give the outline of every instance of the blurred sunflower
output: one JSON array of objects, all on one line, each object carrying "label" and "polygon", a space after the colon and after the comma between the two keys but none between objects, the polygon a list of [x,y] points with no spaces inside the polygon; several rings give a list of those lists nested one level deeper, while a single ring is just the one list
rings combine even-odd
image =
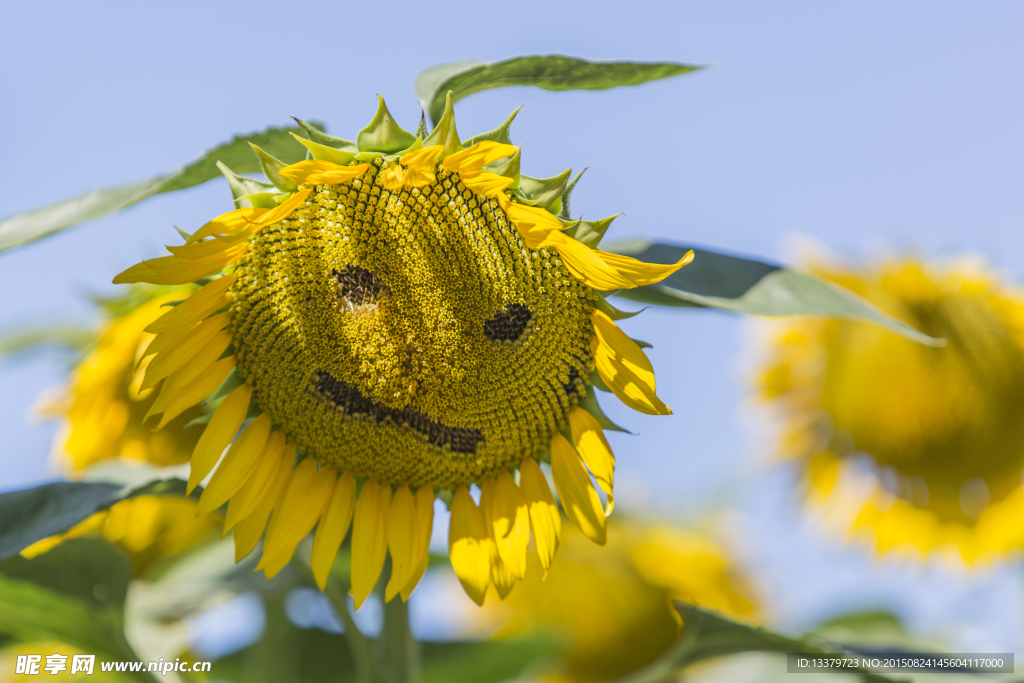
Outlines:
[{"label": "blurred sunflower", "polygon": [[[520,150],[508,143],[509,119],[497,130],[460,142],[450,98],[435,130],[414,135],[398,127],[383,102],[353,143],[304,125],[310,138],[296,136],[311,158],[288,166],[254,146],[270,184],[226,173],[241,207],[210,221],[164,257],[139,263],[117,276],[115,283],[199,284],[203,287],[146,328],[157,335],[141,356],[147,361],[140,390],[161,387],[151,411],[163,413],[158,427],[167,429],[185,410],[204,402],[217,409],[191,455],[190,490],[212,473],[198,506],[201,514],[228,504],[224,529],[233,529],[238,559],[251,553],[266,529],[260,568],[272,577],[288,563],[300,540],[316,528],[311,566],[322,588],[339,547],[352,525],[352,593],[358,607],[376,584],[389,551],[392,565],[385,598],[407,597],[424,573],[436,496],[450,503],[450,560],[468,595],[481,604],[490,584],[504,597],[524,575],[530,534],[546,568],[558,547],[561,518],[539,463],[547,462],[565,513],[593,542],[604,544],[615,462],[602,430],[611,427],[594,399],[594,386],[609,389],[628,406],[651,415],[671,412],[656,395],[652,366],[639,346],[614,324],[619,315],[599,293],[657,282],[689,262],[692,252],[675,265],[652,265],[595,249],[611,221],[568,220],[569,172],[544,180],[520,174]],[[482,491],[478,503],[468,490],[473,483]]]},{"label": "blurred sunflower", "polygon": [[[62,421],[53,445],[53,456],[72,479],[89,466],[115,458],[164,466],[187,462],[203,429],[187,426],[190,421],[205,414],[197,407],[183,412],[174,422],[175,429],[156,433],[142,425],[158,398],[153,390],[140,387],[150,358],[144,353],[155,337],[145,329],[167,309],[163,306],[187,296],[195,287],[138,288],[120,299],[106,302],[105,310],[110,319],[99,332],[93,350],[76,366],[68,385],[49,395],[40,406],[42,416]],[[98,512],[63,534],[44,539],[21,551],[23,556],[32,557],[48,550],[65,538],[98,534],[129,552],[136,573],[141,573],[155,560],[189,548],[210,534],[218,521],[211,515],[196,517],[197,501],[184,498],[144,496],[114,504],[108,511]]]},{"label": "blurred sunflower", "polygon": [[756,618],[758,611],[750,586],[719,545],[702,534],[665,525],[647,526],[625,520],[609,530],[607,547],[599,551],[571,528],[565,535],[559,561],[546,575],[535,554],[531,552],[527,574],[520,590],[485,616],[496,621],[508,619],[498,637],[534,632],[549,632],[561,639],[564,649],[562,665],[544,680],[580,683],[616,679],[651,663],[678,639],[682,623],[678,613],[672,606],[672,600],[682,600],[744,620]]},{"label": "blurred sunflower", "polygon": [[968,561],[1024,547],[1024,491],[1021,480],[1024,462],[1024,294],[1010,289],[979,263],[965,261],[939,266],[908,259],[855,270],[838,266],[816,267],[818,273],[867,298],[881,309],[931,335],[948,340],[944,348],[917,345],[876,326],[841,320],[802,320],[779,323],[769,351],[770,359],[759,379],[760,394],[785,415],[782,455],[796,459],[803,469],[809,497],[832,520],[853,532],[872,533],[878,552],[899,548],[922,553],[953,550]]}]

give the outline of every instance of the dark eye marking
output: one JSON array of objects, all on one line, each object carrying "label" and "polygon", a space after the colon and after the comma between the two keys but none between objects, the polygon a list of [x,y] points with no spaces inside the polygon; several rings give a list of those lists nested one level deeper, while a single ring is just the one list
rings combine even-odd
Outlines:
[{"label": "dark eye marking", "polygon": [[333,269],[332,274],[337,283],[335,291],[337,299],[351,308],[370,305],[376,303],[380,296],[388,291],[387,289],[369,270],[353,265],[348,265],[338,269]]},{"label": "dark eye marking", "polygon": [[519,339],[528,326],[532,318],[532,313],[526,305],[519,303],[508,304],[504,310],[500,311],[484,324],[484,334],[493,341],[506,341],[513,342]]},{"label": "dark eye marking", "polygon": [[458,453],[475,453],[477,446],[483,439],[481,430],[474,428],[450,427],[410,408],[394,409],[367,398],[355,387],[333,376],[327,372],[319,369],[314,372],[312,390],[322,400],[328,403],[336,413],[352,419],[370,422],[380,425],[388,424],[420,433],[430,443],[440,448],[447,446],[450,451]]}]

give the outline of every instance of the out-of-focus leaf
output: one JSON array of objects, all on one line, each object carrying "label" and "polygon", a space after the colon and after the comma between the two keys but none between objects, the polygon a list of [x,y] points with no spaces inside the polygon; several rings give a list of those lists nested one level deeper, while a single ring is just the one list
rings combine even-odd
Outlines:
[{"label": "out-of-focus leaf", "polygon": [[807,315],[862,320],[880,325],[911,340],[930,346],[943,346],[945,341],[921,333],[903,322],[883,312],[866,300],[849,291],[815,276],[762,262],[720,253],[704,248],[661,243],[638,239],[604,247],[609,251],[626,255],[651,263],[674,263],[693,247],[695,254],[694,261],[659,283],[615,292],[616,296],[654,305],[682,307],[710,307],[738,312],[773,317]]},{"label": "out-of-focus leaf", "polygon": [[[0,562],[0,631],[23,641],[47,640],[61,642],[108,660],[133,660],[138,659],[124,638],[122,612],[129,576],[128,562],[121,553],[102,541],[86,539],[72,539],[56,547],[50,552],[29,560],[18,557]],[[126,679],[152,681],[152,677],[144,672],[124,675]]]},{"label": "out-of-focus leaf", "polygon": [[553,91],[576,90],[601,90],[619,86],[635,85],[692,72],[703,66],[666,62],[647,63],[637,62],[596,62],[560,55],[536,55],[518,57],[491,63],[471,61],[435,66],[420,73],[416,78],[415,89],[418,100],[435,124],[443,113],[447,91],[452,91],[453,102],[486,89],[510,86],[534,86]]},{"label": "out-of-focus leaf", "polygon": [[519,638],[474,642],[422,643],[424,659],[421,683],[497,683],[501,681],[519,680],[522,673],[527,666],[549,657],[553,657],[559,653],[558,643],[552,639],[538,638]]},{"label": "out-of-focus leaf", "polygon": [[[810,637],[794,638],[781,635],[762,628],[733,621],[719,614],[682,602],[675,602],[674,606],[682,618],[684,626],[680,639],[673,646],[654,662],[645,668],[619,679],[616,683],[653,683],[664,680],[671,672],[679,670],[706,659],[747,652],[807,653],[822,654],[843,652],[841,648],[819,638]],[[894,683],[895,679],[873,673],[861,668],[844,668],[843,672],[859,675],[862,680],[874,683]]]},{"label": "out-of-focus leaf", "polygon": [[239,136],[208,151],[195,161],[177,171],[135,183],[93,191],[80,196],[7,218],[0,223],[0,252],[35,240],[81,222],[96,219],[127,207],[153,195],[192,187],[221,176],[216,164],[221,161],[237,173],[254,173],[260,171],[260,164],[247,143],[252,142],[280,159],[292,163],[305,159],[305,150],[291,138],[291,132],[300,133],[302,129],[295,127],[278,128],[272,127],[260,132]]},{"label": "out-of-focus leaf", "polygon": [[185,481],[177,478],[159,479],[128,485],[106,481],[56,482],[27,489],[0,494],[0,559],[10,557],[37,541],[65,531],[98,511],[107,509],[119,501],[144,495],[185,495]]},{"label": "out-of-focus leaf", "polygon": [[45,350],[53,350],[77,353],[81,353],[88,349],[95,341],[96,336],[93,331],[85,328],[56,325],[51,327],[29,328],[13,332],[0,337],[0,360],[7,356],[37,354]]}]

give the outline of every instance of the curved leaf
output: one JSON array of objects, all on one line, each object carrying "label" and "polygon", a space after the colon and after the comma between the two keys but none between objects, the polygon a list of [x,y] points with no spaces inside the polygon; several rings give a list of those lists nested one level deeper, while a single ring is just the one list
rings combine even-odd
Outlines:
[{"label": "curved leaf", "polygon": [[[617,296],[655,305],[685,307],[709,307],[771,317],[807,315],[863,320],[880,325],[911,340],[930,346],[943,346],[945,342],[921,333],[905,323],[883,312],[868,301],[834,284],[813,275],[758,261],[727,255],[700,247],[695,249],[694,261],[658,284],[614,292]],[[609,251],[631,256],[650,263],[674,263],[693,247],[653,242],[641,239],[618,243],[605,248]]]},{"label": "curved leaf", "polygon": [[176,477],[166,479],[154,468],[156,478],[128,484],[106,481],[55,482],[27,489],[0,494],[0,560],[9,557],[40,540],[65,531],[97,512],[108,508],[122,500],[144,495],[185,495],[185,481]]},{"label": "curved leaf", "polygon": [[256,133],[239,136],[208,151],[195,161],[175,172],[128,185],[98,190],[27,212],[9,217],[0,222],[0,252],[32,241],[79,223],[99,218],[129,206],[153,195],[192,187],[220,176],[217,161],[223,162],[237,173],[255,173],[261,170],[258,160],[247,143],[252,142],[277,157],[290,163],[305,159],[305,151],[291,139],[290,133],[303,131],[299,127],[272,128]]},{"label": "curved leaf", "polygon": [[469,61],[435,66],[420,73],[415,80],[415,89],[418,100],[433,122],[437,122],[444,110],[446,93],[451,89],[454,102],[482,90],[508,86],[534,86],[553,91],[574,90],[601,90],[619,86],[634,85],[688,73],[703,68],[702,66],[667,62],[596,62],[560,55],[537,55],[518,57],[492,63]]}]

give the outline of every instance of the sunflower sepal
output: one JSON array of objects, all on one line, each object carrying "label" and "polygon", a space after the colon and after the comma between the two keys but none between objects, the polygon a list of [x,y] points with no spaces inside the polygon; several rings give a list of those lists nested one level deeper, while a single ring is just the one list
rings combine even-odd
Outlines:
[{"label": "sunflower sepal", "polygon": [[581,219],[573,222],[564,230],[565,234],[570,237],[593,249],[597,247],[614,220],[623,214],[619,213],[596,221],[585,221]]},{"label": "sunflower sepal", "polygon": [[283,192],[292,192],[298,189],[298,184],[291,180],[281,175],[280,171],[289,165],[284,162],[274,157],[253,143],[247,142],[256,154],[266,179]]},{"label": "sunflower sepal", "polygon": [[463,151],[463,147],[460,141],[456,125],[451,91],[447,95],[445,108],[442,116],[435,127],[423,142],[423,147],[429,147],[435,145],[442,145],[444,150],[443,157]]},{"label": "sunflower sepal", "polygon": [[256,192],[239,197],[235,201],[241,207],[247,206],[255,208],[265,208],[269,209],[276,208],[279,203],[276,199],[278,195],[274,192]]},{"label": "sunflower sepal", "polygon": [[331,162],[340,165],[347,165],[356,157],[358,151],[343,150],[328,146],[309,139],[305,139],[292,133],[293,138],[305,147],[314,160],[322,160]]},{"label": "sunflower sepal", "polygon": [[467,140],[462,143],[467,148],[479,142],[488,140],[505,144],[511,144],[510,132],[510,128],[517,115],[522,108],[522,104],[512,112],[500,126],[490,131],[476,135]]},{"label": "sunflower sepal", "polygon": [[577,184],[589,167],[586,167],[581,170],[570,180],[562,194],[561,203],[561,209],[558,214],[559,218],[566,219],[570,219],[570,212],[569,205],[571,194]]},{"label": "sunflower sepal", "polygon": [[293,120],[306,132],[309,140],[335,149],[356,152],[358,150],[354,142],[328,134],[305,121],[293,116]]},{"label": "sunflower sepal", "polygon": [[519,188],[517,194],[521,203],[531,206],[538,206],[549,210],[556,215],[561,212],[561,199],[571,174],[571,169],[567,169],[561,173],[555,176],[547,178],[536,178],[524,175],[520,175]]},{"label": "sunflower sepal", "polygon": [[513,182],[507,189],[513,191],[520,189],[521,146],[516,149],[512,157],[488,166],[485,166],[483,170],[504,177],[512,178]]},{"label": "sunflower sepal", "polygon": [[378,95],[378,108],[371,122],[358,133],[356,143],[360,152],[380,152],[386,154],[392,154],[408,148],[415,142],[416,136],[400,127],[390,113],[382,96]]},{"label": "sunflower sepal", "polygon": [[275,187],[270,183],[238,175],[225,164],[217,160],[216,165],[218,169],[228,182],[232,195],[233,200],[239,208],[244,208],[247,206],[255,206],[252,204],[246,204],[246,196],[254,194],[268,192]]},{"label": "sunflower sepal", "polygon": [[579,400],[578,406],[591,414],[605,430],[622,432],[626,434],[634,434],[630,431],[620,426],[607,417],[600,406],[594,391],[588,390],[585,396]]},{"label": "sunflower sepal", "polygon": [[596,300],[596,308],[613,320],[624,320],[636,316],[649,308],[645,307],[637,311],[629,312],[623,311],[610,304],[605,297],[605,296],[599,293]]}]

